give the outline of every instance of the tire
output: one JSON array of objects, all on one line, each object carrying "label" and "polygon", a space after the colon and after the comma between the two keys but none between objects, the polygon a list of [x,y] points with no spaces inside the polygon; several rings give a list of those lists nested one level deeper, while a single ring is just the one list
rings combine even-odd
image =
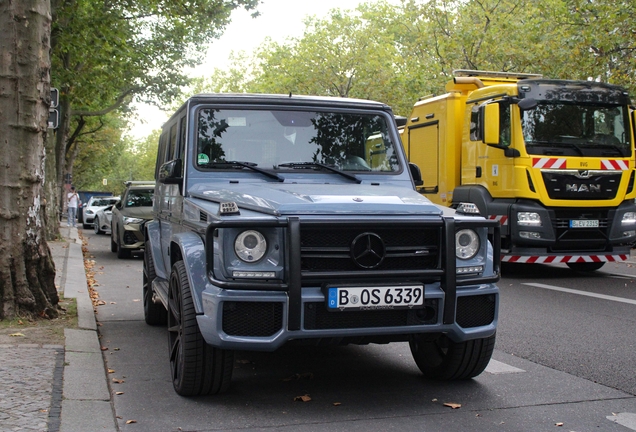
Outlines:
[{"label": "tire", "polygon": [[[115,233],[116,237],[116,243],[115,247],[116,247],[117,258],[120,259],[127,259],[131,258],[132,254],[130,249],[126,249],[121,247],[120,241],[120,237],[118,232]],[[111,238],[111,251],[112,249],[112,236]]]},{"label": "tire", "polygon": [[606,263],[602,262],[585,262],[581,263],[566,263],[569,268],[576,271],[585,272],[589,272],[597,270],[601,268]]},{"label": "tire", "polygon": [[116,231],[112,228],[112,224],[111,226],[110,245],[110,249],[113,253],[117,252],[118,249],[117,244],[113,237],[115,234],[116,236]]},{"label": "tire", "polygon": [[184,396],[193,396],[223,393],[228,389],[231,379],[234,361],[234,351],[215,348],[207,344],[203,338],[199,329],[185,266],[183,261],[179,261],[173,266],[170,278],[168,309],[169,350],[171,371],[174,388],[177,394]]},{"label": "tire", "polygon": [[156,277],[153,258],[149,248],[150,248],[149,242],[146,242],[146,246],[143,263],[143,301],[145,322],[149,325],[155,326],[164,325],[167,323],[167,311],[163,305],[154,302],[153,299],[152,282]]},{"label": "tire", "polygon": [[495,344],[496,335],[485,338],[466,341],[459,343],[453,342],[444,334],[433,340],[427,339],[425,335],[414,335],[409,343],[413,357],[417,365],[426,378],[438,380],[460,380],[469,379],[477,376],[484,371],[491,358]]},{"label": "tire", "polygon": [[93,223],[94,233],[97,235],[103,234],[105,232],[100,229],[99,220],[96,216]]}]

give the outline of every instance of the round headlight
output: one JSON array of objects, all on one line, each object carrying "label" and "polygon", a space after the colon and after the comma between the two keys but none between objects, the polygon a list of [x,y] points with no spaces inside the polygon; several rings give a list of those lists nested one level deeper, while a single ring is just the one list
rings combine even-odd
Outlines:
[{"label": "round headlight", "polygon": [[476,255],[479,250],[480,246],[480,241],[478,236],[473,230],[467,229],[463,229],[456,232],[455,240],[456,242],[456,257],[464,260],[472,258]]},{"label": "round headlight", "polygon": [[235,241],[235,251],[237,255],[242,261],[250,263],[258,261],[266,254],[267,244],[265,237],[260,232],[253,230],[247,230],[238,235]]}]

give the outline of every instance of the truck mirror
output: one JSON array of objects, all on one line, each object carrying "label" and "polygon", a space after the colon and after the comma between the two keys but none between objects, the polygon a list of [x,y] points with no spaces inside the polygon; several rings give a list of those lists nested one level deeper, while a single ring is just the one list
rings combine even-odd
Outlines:
[{"label": "truck mirror", "polygon": [[496,103],[491,103],[484,106],[482,118],[483,123],[482,127],[483,133],[483,142],[490,145],[499,145],[500,127],[500,106]]},{"label": "truck mirror", "polygon": [[520,100],[518,103],[518,107],[523,110],[531,110],[537,107],[538,103],[537,102],[534,98],[527,98]]},{"label": "truck mirror", "polygon": [[182,168],[182,159],[176,159],[167,162],[161,165],[159,169],[158,177],[158,181],[165,184],[180,184],[184,178],[181,176]]}]

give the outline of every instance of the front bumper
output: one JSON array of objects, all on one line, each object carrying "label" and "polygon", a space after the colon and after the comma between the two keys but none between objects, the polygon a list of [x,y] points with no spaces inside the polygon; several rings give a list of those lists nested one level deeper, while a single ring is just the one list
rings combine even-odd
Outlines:
[{"label": "front bumper", "polygon": [[300,329],[290,329],[290,303],[287,293],[276,291],[252,291],[226,290],[209,285],[202,293],[204,314],[197,316],[199,327],[207,343],[219,348],[261,351],[273,351],[290,341],[299,340],[316,343],[382,343],[408,340],[409,335],[426,333],[435,334],[445,334],[451,339],[457,342],[490,336],[495,333],[498,317],[499,293],[497,286],[491,283],[459,287],[454,322],[445,325],[443,318],[444,304],[444,292],[438,282],[425,286],[425,309],[415,310],[350,311],[332,312],[327,310],[325,297],[319,287],[303,288],[300,311]]},{"label": "front bumper", "polygon": [[145,248],[145,241],[143,235],[140,228],[140,224],[136,223],[129,224],[123,225],[123,231],[119,234],[121,235],[120,240],[119,246],[125,249],[140,250]]}]

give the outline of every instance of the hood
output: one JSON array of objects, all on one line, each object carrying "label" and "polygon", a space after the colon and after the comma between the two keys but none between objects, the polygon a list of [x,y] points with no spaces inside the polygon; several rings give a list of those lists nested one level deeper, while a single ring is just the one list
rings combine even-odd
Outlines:
[{"label": "hood", "polygon": [[213,202],[236,202],[239,207],[269,214],[287,215],[304,214],[407,215],[441,215],[441,209],[417,192],[406,187],[378,186],[363,184],[348,185],[336,184],[316,184],[250,183],[232,185],[224,184],[225,188],[219,189],[219,184],[199,183],[189,190],[190,197]]},{"label": "hood", "polygon": [[121,212],[124,216],[138,218],[149,219],[153,219],[153,208],[150,206],[146,206],[142,207],[127,207],[122,209]]}]

